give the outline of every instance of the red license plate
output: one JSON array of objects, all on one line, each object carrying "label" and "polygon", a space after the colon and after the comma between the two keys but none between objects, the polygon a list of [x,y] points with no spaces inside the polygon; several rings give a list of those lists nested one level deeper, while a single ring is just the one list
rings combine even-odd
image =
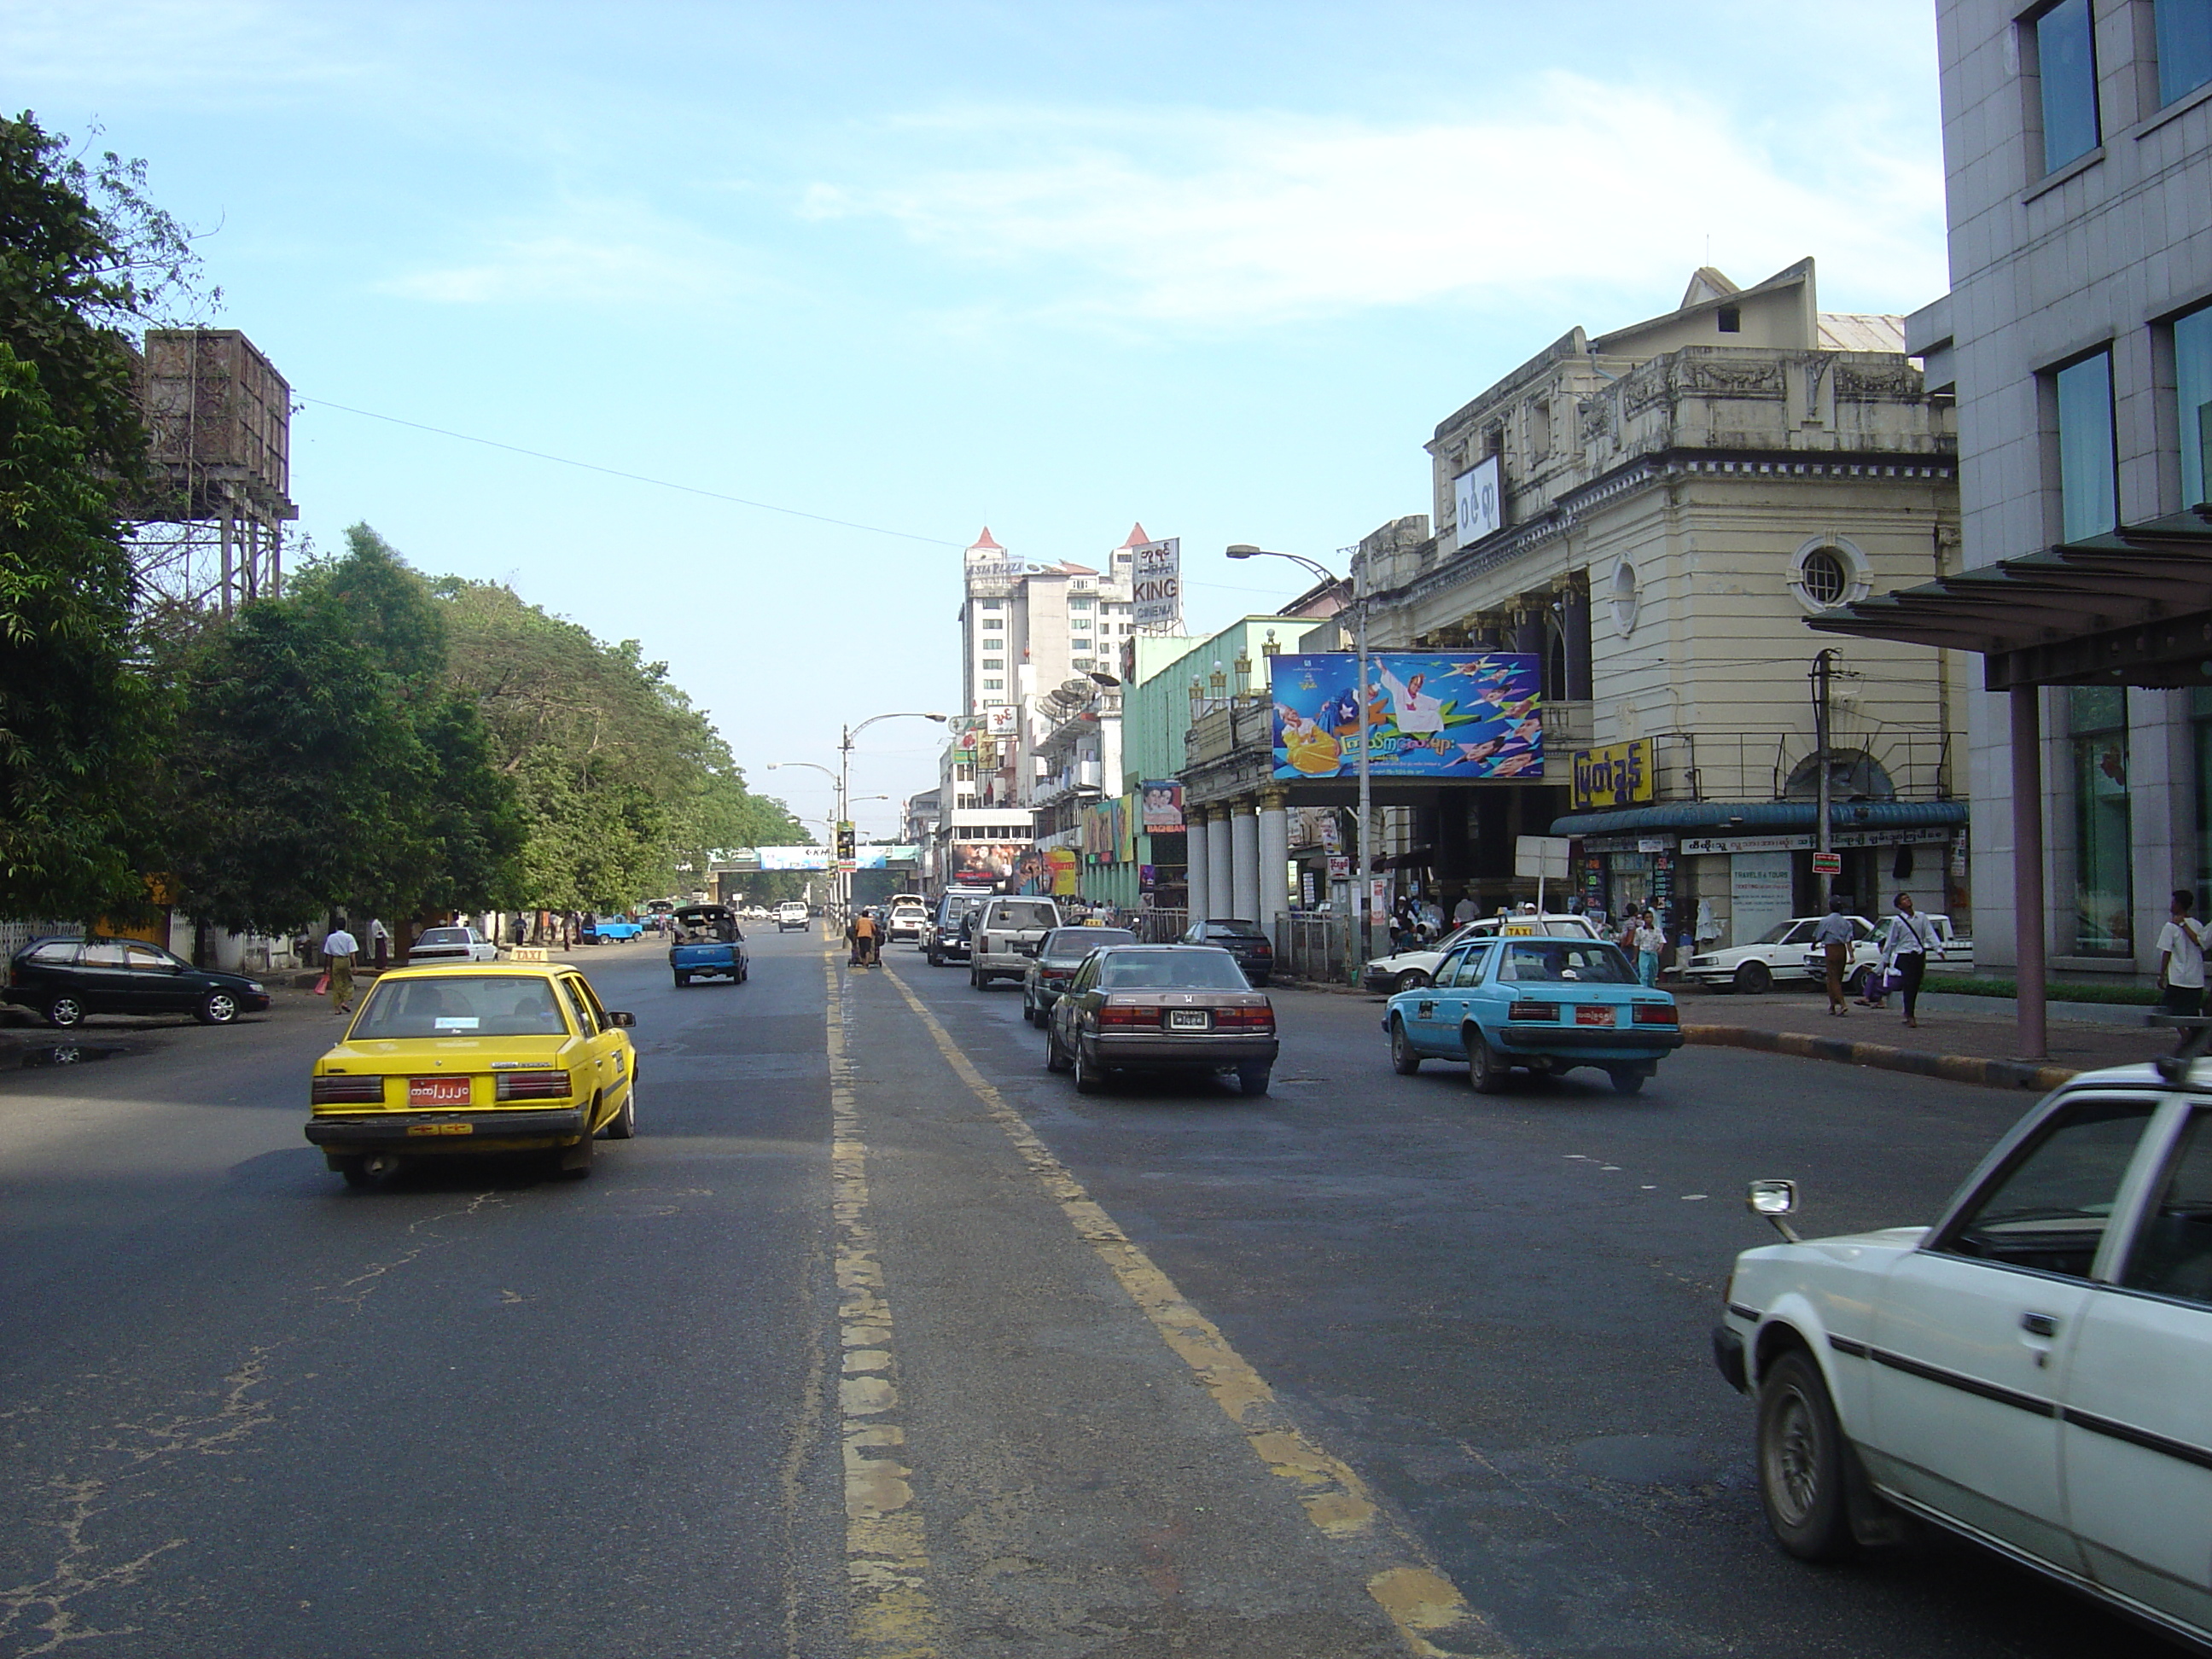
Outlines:
[{"label": "red license plate", "polygon": [[437,1107],[465,1106],[470,1103],[470,1083],[466,1077],[411,1078],[409,1082],[408,1104],[411,1107]]},{"label": "red license plate", "polygon": [[1576,1012],[1576,1024],[1583,1026],[1613,1026],[1615,1023],[1615,1013],[1612,1006],[1598,1006],[1583,1005],[1577,1006]]}]

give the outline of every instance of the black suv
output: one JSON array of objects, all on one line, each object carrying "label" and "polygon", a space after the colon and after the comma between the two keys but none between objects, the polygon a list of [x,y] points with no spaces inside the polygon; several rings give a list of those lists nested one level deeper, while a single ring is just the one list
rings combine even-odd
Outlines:
[{"label": "black suv", "polygon": [[1270,981],[1273,954],[1271,942],[1261,927],[1249,920],[1210,918],[1190,924],[1178,942],[1190,945],[1212,945],[1229,951],[1254,988],[1266,987]]},{"label": "black suv", "polygon": [[985,902],[996,895],[994,889],[952,889],[942,895],[924,938],[923,949],[931,966],[941,966],[950,961],[969,962],[971,958],[973,930],[970,925]]},{"label": "black suv", "polygon": [[240,975],[197,969],[166,950],[138,939],[95,937],[84,939],[51,938],[32,941],[11,959],[7,986],[0,993],[7,1001],[35,1010],[57,1029],[77,1026],[88,1013],[190,1012],[206,1024],[230,1024],[242,1013],[265,1011],[272,1001],[263,984]]}]

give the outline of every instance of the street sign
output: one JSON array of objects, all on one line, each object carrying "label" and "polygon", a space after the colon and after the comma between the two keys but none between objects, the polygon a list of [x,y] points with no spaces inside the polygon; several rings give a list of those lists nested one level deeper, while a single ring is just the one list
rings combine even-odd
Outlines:
[{"label": "street sign", "polygon": [[1812,856],[1812,869],[1814,875],[1838,876],[1842,873],[1842,854],[1833,851],[1823,853],[1815,851]]},{"label": "street sign", "polygon": [[1330,855],[1327,860],[1328,877],[1334,880],[1347,880],[1351,878],[1352,859],[1348,855]]},{"label": "street sign", "polygon": [[1567,878],[1571,841],[1564,837],[1520,836],[1516,842],[1516,876],[1562,881]]}]

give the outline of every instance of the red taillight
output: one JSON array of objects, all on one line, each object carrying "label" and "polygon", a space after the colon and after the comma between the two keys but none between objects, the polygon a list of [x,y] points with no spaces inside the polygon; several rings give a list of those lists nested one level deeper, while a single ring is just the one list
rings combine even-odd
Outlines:
[{"label": "red taillight", "polygon": [[1216,1030],[1230,1030],[1246,1033],[1273,1034],[1276,1026],[1271,1006],[1228,1006],[1213,1010]]},{"label": "red taillight", "polygon": [[1522,1000],[1510,1004],[1507,1018],[1511,1022],[1547,1021],[1556,1022],[1559,1016],[1559,1005],[1545,1000]]},{"label": "red taillight", "polygon": [[495,1099],[501,1100],[567,1099],[571,1092],[569,1073],[561,1070],[503,1071],[495,1076]]},{"label": "red taillight", "polygon": [[1632,1024],[1638,1025],[1676,1025],[1680,1024],[1678,1009],[1674,1005],[1638,1002],[1632,1006]]},{"label": "red taillight", "polygon": [[1126,1004],[1118,1005],[1109,1000],[1099,1008],[1097,1018],[1101,1029],[1158,1029],[1161,1024],[1161,1011],[1158,1007]]},{"label": "red taillight", "polygon": [[384,1079],[379,1075],[333,1075],[313,1078],[311,1081],[311,1103],[316,1105],[359,1103],[382,1104]]}]

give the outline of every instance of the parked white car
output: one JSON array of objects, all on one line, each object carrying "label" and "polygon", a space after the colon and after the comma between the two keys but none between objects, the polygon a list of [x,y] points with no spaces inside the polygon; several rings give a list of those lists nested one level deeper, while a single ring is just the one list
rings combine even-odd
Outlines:
[{"label": "parked white car", "polygon": [[1393,994],[1428,985],[1447,951],[1457,945],[1474,939],[1497,937],[1502,929],[1507,936],[1600,937],[1597,928],[1584,916],[1577,914],[1530,914],[1477,918],[1449,933],[1432,945],[1400,952],[1367,963],[1362,978],[1367,989]]},{"label": "parked white car", "polygon": [[[1972,940],[1956,934],[1948,915],[1917,912],[1933,947],[1928,953],[1929,969],[1951,968],[1970,970],[1973,958]],[[1894,914],[1875,926],[1866,939],[1856,940],[1845,963],[1844,988],[1854,996],[1863,996],[1880,963],[1881,955],[1888,928],[1897,924]],[[1817,952],[1808,952],[1805,958],[1807,975],[1817,979],[1825,976],[1825,963]]]},{"label": "parked white car", "polygon": [[499,960],[499,948],[474,927],[453,926],[426,928],[409,951],[409,962],[412,965],[444,962],[481,962]]},{"label": "parked white car", "polygon": [[886,928],[888,939],[892,942],[906,941],[918,945],[921,944],[929,919],[927,907],[920,901],[894,900],[889,909]]},{"label": "parked white car", "polygon": [[[1808,950],[1820,917],[1801,917],[1778,924],[1753,943],[1705,951],[1693,955],[1680,976],[1686,981],[1713,988],[1727,984],[1741,993],[1765,993],[1775,982],[1825,977],[1825,960],[1819,952]],[[1875,938],[1875,925],[1866,918],[1851,916],[1854,944]]]},{"label": "parked white car", "polygon": [[2036,1107],[1993,1150],[1934,1224],[1801,1242],[1782,1219],[1797,1206],[1791,1182],[1753,1182],[1752,1207],[1777,1219],[1789,1240],[1738,1255],[1713,1347],[1723,1376],[1757,1401],[1757,1475],[1771,1529],[1787,1551],[1808,1559],[1832,1559],[1865,1544],[1899,1541],[1901,1514],[1941,1524],[2197,1643],[2212,1642],[2212,1063],[2172,1061],[2081,1074]]}]

